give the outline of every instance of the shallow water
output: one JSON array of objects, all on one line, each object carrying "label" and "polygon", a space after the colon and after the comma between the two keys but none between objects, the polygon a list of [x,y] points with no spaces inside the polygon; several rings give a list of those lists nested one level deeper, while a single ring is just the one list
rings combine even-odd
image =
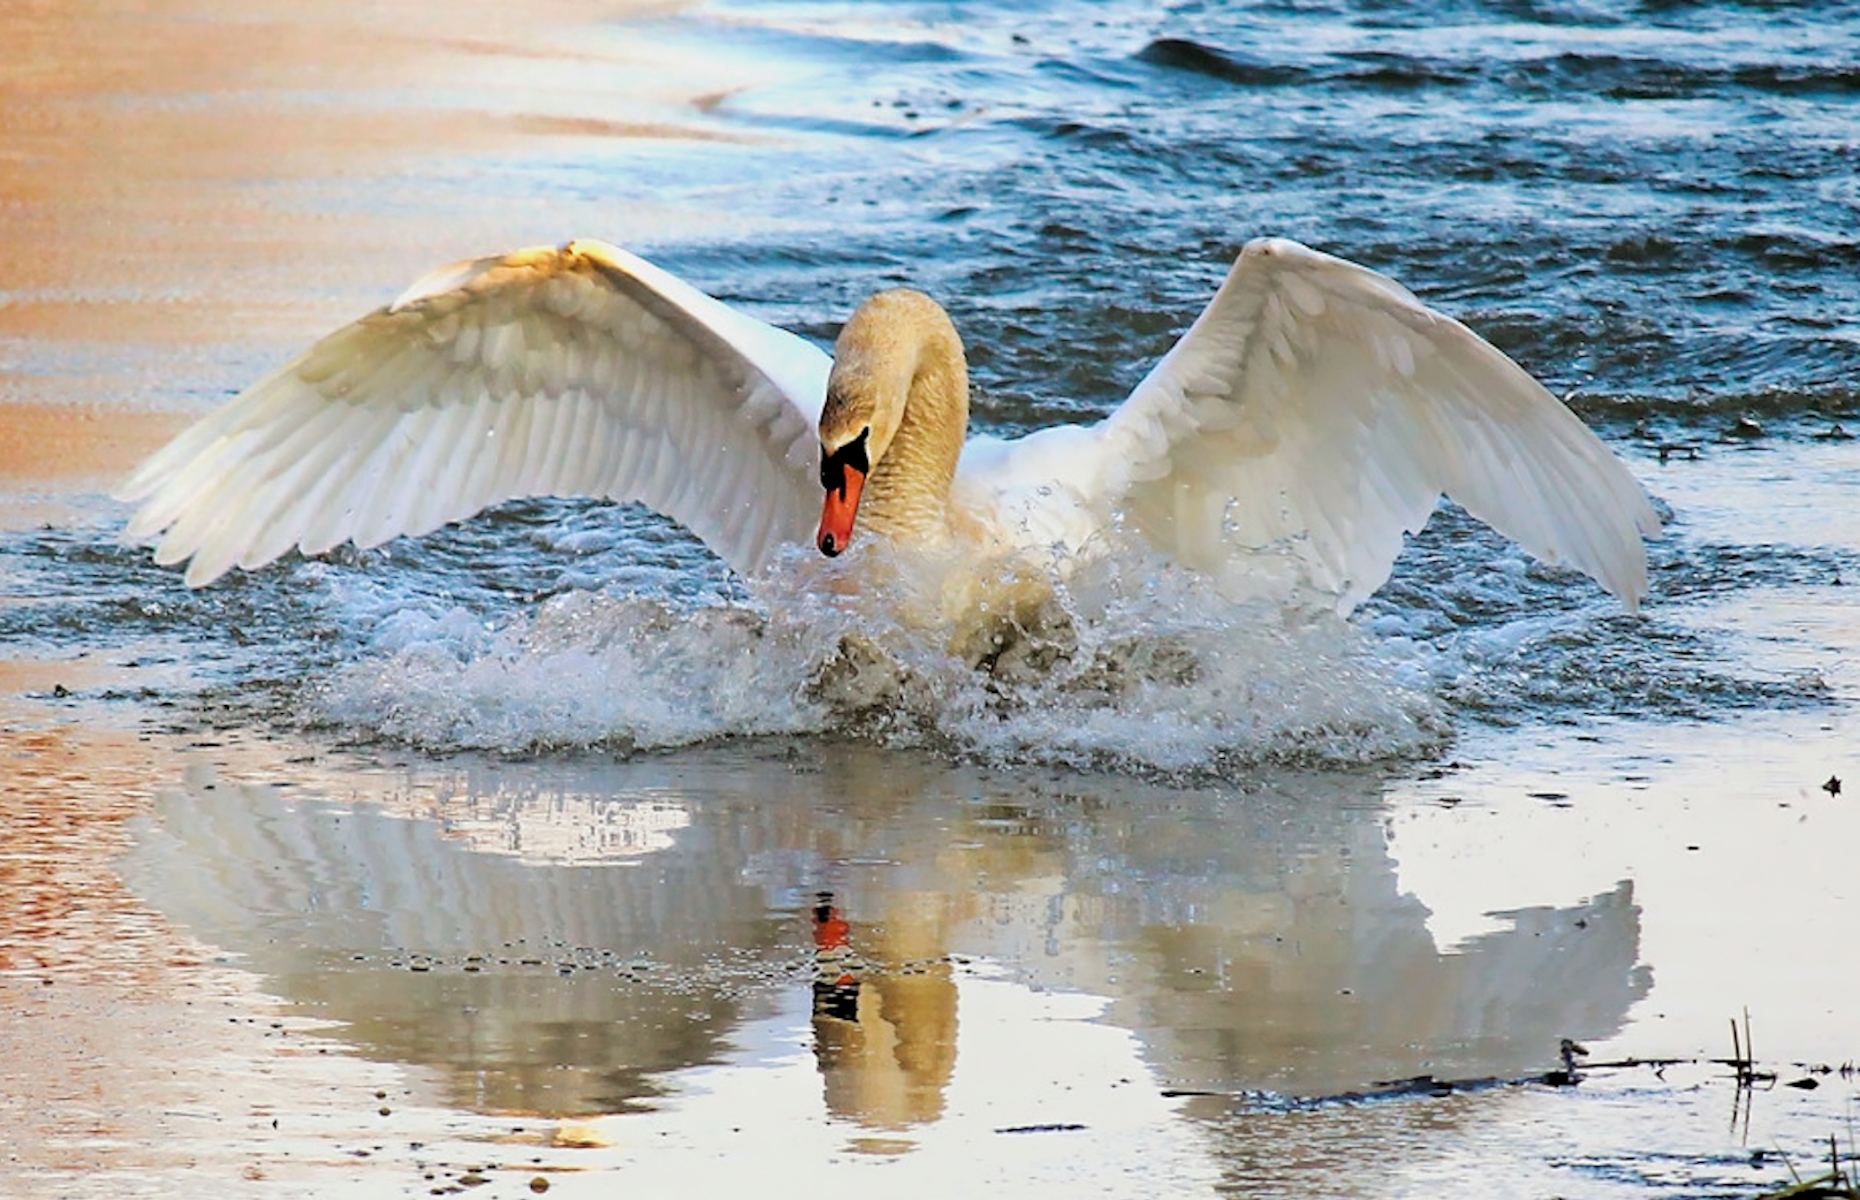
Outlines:
[{"label": "shallow water", "polygon": [[[1853,771],[1860,692],[1860,441],[1854,341],[1860,14],[1736,5],[1446,4],[1139,5],[739,4],[541,32],[541,48],[478,44],[464,79],[304,99],[334,111],[495,108],[550,135],[273,184],[274,220],[359,232],[346,256],[258,276],[222,263],[203,276],[254,316],[207,342],[7,325],[4,399],[48,405],[98,399],[133,378],[141,407],[193,411],[444,258],[583,233],[627,244],[729,301],[825,342],[864,292],[905,282],[943,298],[967,337],[983,427],[1005,433],[1106,412],[1189,322],[1247,237],[1280,232],[1386,271],[1515,355],[1624,453],[1668,515],[1644,612],[1629,616],[1582,577],[1543,567],[1450,510],[1413,541],[1390,584],[1351,619],[1212,606],[1195,580],[1163,571],[1080,579],[1059,600],[1059,637],[986,674],[870,614],[813,604],[805,555],[747,585],[651,514],[580,500],[523,501],[425,539],[240,575],[195,594],[119,539],[124,511],[74,484],[56,524],[0,532],[0,637],[11,658],[52,663],[15,691],[13,721],[134,724],[154,794],[119,871],[138,900],[242,973],[333,1053],[394,1068],[434,1129],[490,1144],[485,1118],[586,1122],[604,1146],[551,1152],[556,1187],[727,1185],[777,1195],[854,1178],[948,1195],[991,1184],[1026,1194],[1755,1194],[1850,1118],[1855,1060],[1855,802],[1819,786]],[[1670,1056],[1673,1069],[1600,1068],[1574,1090],[1520,1082],[1557,1066],[1563,1037],[1602,1060]],[[1754,1094],[1713,1065],[1746,1009],[1774,1084]],[[15,312],[83,307],[118,295],[77,271],[65,290],[6,294]],[[369,1194],[423,1187],[415,1158],[382,1154]],[[1478,1087],[1365,1099],[1387,1082],[1425,1074]],[[819,949],[822,892],[855,959]],[[138,269],[190,278],[199,246]],[[89,796],[105,777],[80,771],[46,785]],[[701,102],[641,96],[645,76]]]}]

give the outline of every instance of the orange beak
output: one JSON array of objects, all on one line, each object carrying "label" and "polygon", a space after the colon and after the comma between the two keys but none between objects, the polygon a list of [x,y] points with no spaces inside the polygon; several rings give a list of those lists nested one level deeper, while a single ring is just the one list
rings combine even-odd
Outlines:
[{"label": "orange beak", "polygon": [[866,476],[865,472],[849,465],[844,467],[842,480],[839,487],[830,487],[826,490],[821,519],[817,534],[817,545],[821,552],[828,557],[836,556],[845,550],[851,542],[855,518]]}]

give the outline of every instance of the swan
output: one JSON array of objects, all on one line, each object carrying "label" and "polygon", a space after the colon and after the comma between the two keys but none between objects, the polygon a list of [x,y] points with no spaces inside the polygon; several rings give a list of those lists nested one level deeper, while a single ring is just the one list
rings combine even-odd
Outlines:
[{"label": "swan", "polygon": [[1572,412],[1496,348],[1378,272],[1279,237],[1246,243],[1208,307],[1119,407],[1094,424],[1051,426],[1016,439],[967,435],[969,388],[962,340],[944,309],[923,293],[901,288],[873,295],[848,318],[832,353],[732,308],[634,254],[600,241],[580,240],[453,264],[424,277],[387,306],[335,331],[155,452],[127,480],[118,497],[139,502],[127,535],[157,541],[157,563],[183,563],[190,587],[265,565],[294,547],[306,555],[424,533],[516,496],[579,495],[638,501],[683,524],[740,574],[755,574],[783,547],[811,537],[822,554],[838,556],[862,538],[963,559],[1018,551],[1062,560],[1103,544],[1112,529],[1193,570],[1243,575],[1264,551],[1294,559],[1306,580],[1345,614],[1387,580],[1406,533],[1418,532],[1443,494],[1538,557],[1584,571],[1632,611],[1648,591],[1644,544],[1661,522],[1631,471]]}]

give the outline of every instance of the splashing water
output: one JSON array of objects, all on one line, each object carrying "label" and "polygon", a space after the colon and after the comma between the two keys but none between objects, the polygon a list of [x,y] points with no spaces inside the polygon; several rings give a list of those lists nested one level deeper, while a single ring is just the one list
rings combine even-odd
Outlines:
[{"label": "splashing water", "polygon": [[409,605],[381,616],[362,659],[342,666],[315,689],[320,723],[437,750],[472,748],[514,752],[598,745],[628,752],[737,736],[839,734],[987,759],[1106,766],[1181,773],[1268,759],[1372,760],[1416,752],[1439,741],[1445,725],[1434,701],[1404,680],[1415,666],[1402,646],[1368,637],[1319,604],[1227,601],[1203,578],[1135,555],[1105,556],[1064,578],[1046,577],[1039,602],[955,625],[913,619],[895,589],[849,586],[855,576],[887,575],[878,548],[851,564],[791,556],[758,582],[757,602],[575,591],[490,623],[464,609]]}]

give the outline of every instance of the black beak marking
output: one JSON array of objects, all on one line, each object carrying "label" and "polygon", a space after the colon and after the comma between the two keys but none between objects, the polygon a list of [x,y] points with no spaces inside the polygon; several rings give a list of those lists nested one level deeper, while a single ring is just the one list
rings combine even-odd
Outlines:
[{"label": "black beak marking", "polygon": [[846,487],[845,471],[848,466],[865,475],[870,474],[867,446],[870,430],[867,425],[856,438],[830,453],[823,447],[820,468],[820,482],[825,491],[839,491],[843,497]]}]

